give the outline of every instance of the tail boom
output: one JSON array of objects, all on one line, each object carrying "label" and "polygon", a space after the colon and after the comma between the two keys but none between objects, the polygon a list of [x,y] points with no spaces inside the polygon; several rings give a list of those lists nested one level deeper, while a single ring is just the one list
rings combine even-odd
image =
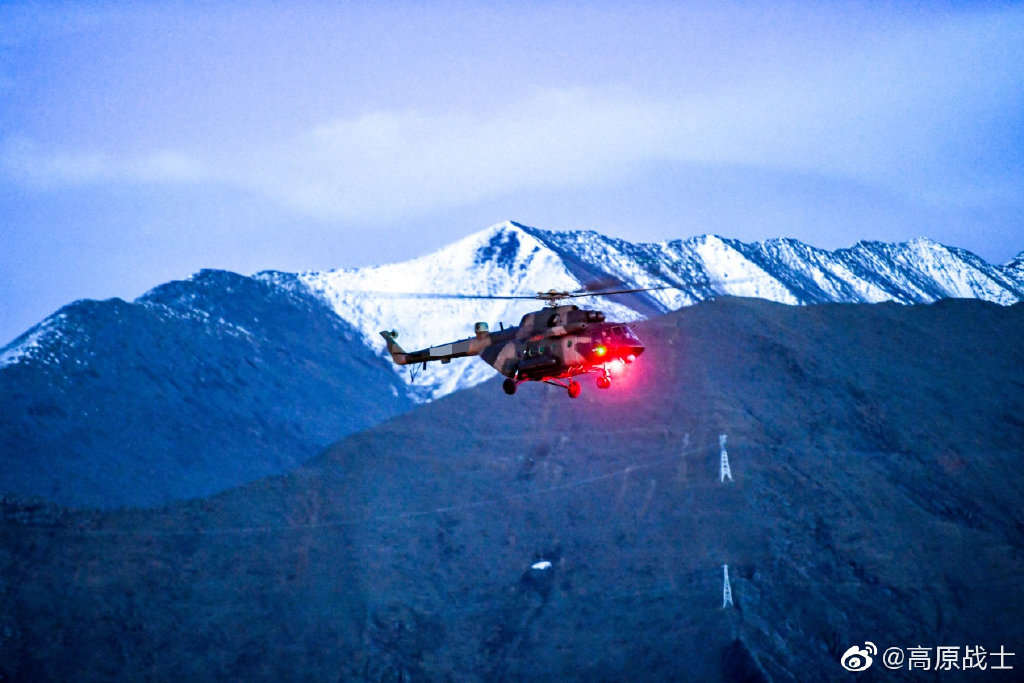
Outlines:
[{"label": "tail boom", "polygon": [[491,343],[489,336],[479,336],[411,352],[406,352],[396,341],[397,333],[393,330],[380,332],[386,343],[387,349],[395,363],[399,365],[404,365],[437,361],[448,363],[453,358],[478,355]]}]

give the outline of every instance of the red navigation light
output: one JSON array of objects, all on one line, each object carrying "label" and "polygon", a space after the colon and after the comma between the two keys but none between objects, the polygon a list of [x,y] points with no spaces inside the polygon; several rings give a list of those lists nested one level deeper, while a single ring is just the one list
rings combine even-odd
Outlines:
[{"label": "red navigation light", "polygon": [[594,347],[593,352],[595,356],[601,357],[605,356],[607,352],[607,348],[603,345],[598,345]]}]

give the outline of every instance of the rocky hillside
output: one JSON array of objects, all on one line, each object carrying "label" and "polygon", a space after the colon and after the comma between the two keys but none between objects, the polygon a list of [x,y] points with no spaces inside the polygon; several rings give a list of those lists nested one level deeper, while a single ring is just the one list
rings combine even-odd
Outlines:
[{"label": "rocky hillside", "polygon": [[[848,677],[837,661],[848,646],[870,640],[881,648],[976,644],[1020,653],[1024,519],[1021,515],[1024,389],[1024,307],[955,300],[910,307],[893,304],[792,307],[756,300],[723,298],[640,324],[648,351],[609,392],[588,386],[575,402],[555,387],[528,385],[509,398],[494,381],[441,399],[350,437],[290,474],[157,511],[80,513],[8,498],[0,528],[0,678],[7,680],[631,680],[830,680]],[[918,680],[920,672],[885,670],[877,659],[868,680]],[[719,435],[726,434],[733,482],[719,482]],[[722,564],[732,577],[733,607],[722,609]]]},{"label": "rocky hillside", "polygon": [[340,436],[375,424],[412,406],[390,365],[362,343],[357,332],[316,299],[257,280],[221,271],[204,271],[189,280],[164,284],[132,303],[119,300],[76,302],[60,310],[14,345],[19,357],[0,369],[0,492],[38,495],[65,504],[83,506],[157,505],[171,500],[208,495],[270,474],[283,472],[312,457]]}]

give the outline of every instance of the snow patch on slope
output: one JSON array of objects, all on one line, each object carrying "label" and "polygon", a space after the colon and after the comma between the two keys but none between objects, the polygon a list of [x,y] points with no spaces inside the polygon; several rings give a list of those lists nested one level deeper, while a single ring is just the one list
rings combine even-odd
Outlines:
[{"label": "snow patch on slope", "polygon": [[716,284],[715,288],[720,294],[762,298],[788,304],[803,303],[763,268],[747,258],[735,245],[734,241],[726,241],[716,235],[710,235],[692,241],[692,248],[704,266],[704,271],[709,281]]},{"label": "snow patch on slope", "polygon": [[61,312],[47,318],[16,339],[0,351],[0,368],[28,361],[34,361],[48,363],[56,360],[52,355],[53,344],[63,335],[62,327],[67,316]]}]

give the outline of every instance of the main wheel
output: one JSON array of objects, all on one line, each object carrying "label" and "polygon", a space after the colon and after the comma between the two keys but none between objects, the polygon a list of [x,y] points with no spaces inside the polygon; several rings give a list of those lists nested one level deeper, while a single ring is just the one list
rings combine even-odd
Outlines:
[{"label": "main wheel", "polygon": [[516,381],[512,378],[506,378],[503,383],[503,389],[507,395],[512,395],[516,392],[517,386]]},{"label": "main wheel", "polygon": [[578,382],[574,380],[570,380],[567,389],[568,394],[570,398],[575,398],[579,396],[581,392],[582,388]]},{"label": "main wheel", "polygon": [[597,387],[601,389],[608,389],[611,385],[611,380],[606,376],[599,376],[596,381]]}]

